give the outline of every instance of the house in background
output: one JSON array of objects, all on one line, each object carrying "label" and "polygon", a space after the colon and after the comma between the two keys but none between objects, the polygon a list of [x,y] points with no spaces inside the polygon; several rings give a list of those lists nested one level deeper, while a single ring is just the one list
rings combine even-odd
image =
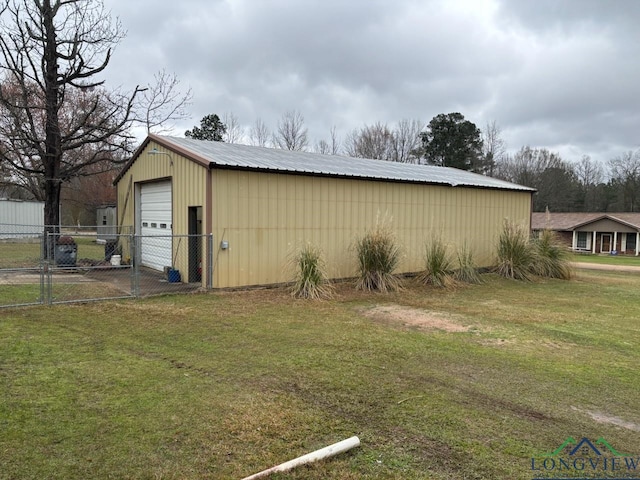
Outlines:
[{"label": "house in background", "polygon": [[403,252],[398,273],[424,270],[425,243],[438,236],[451,247],[451,253],[464,244],[473,249],[478,266],[491,266],[495,259],[495,244],[506,218],[530,228],[533,189],[457,169],[308,153],[165,136],[149,135],[116,177],[118,226],[132,226],[139,239],[131,249],[124,245],[123,258],[128,255],[141,265],[160,271],[169,267],[180,271],[182,281],[203,283],[204,287],[220,288],[283,283],[293,279],[286,267],[294,252],[308,241],[321,248],[330,278],[354,277],[356,273],[355,240],[382,219],[387,218]]},{"label": "house in background", "polygon": [[570,249],[581,252],[616,254],[638,255],[640,247],[640,213],[545,213],[532,213],[532,232],[548,229],[555,231]]}]

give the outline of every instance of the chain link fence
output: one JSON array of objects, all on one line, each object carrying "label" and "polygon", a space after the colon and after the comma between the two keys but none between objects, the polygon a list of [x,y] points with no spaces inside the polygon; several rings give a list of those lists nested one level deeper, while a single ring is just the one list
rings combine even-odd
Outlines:
[{"label": "chain link fence", "polygon": [[118,233],[98,234],[98,228],[84,227],[80,229],[74,227],[51,229],[22,225],[0,224],[0,308],[44,304],[52,304],[132,298],[171,293],[184,293],[197,291],[211,286],[210,248],[212,244],[212,236],[196,235],[174,236],[145,236],[133,234],[130,228],[120,228]]}]

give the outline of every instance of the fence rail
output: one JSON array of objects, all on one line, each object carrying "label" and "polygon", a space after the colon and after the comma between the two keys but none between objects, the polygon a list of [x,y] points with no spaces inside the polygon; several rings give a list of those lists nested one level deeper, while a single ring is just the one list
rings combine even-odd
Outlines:
[{"label": "fence rail", "polygon": [[213,243],[211,235],[157,236],[144,236],[131,233],[129,228],[125,228],[107,238],[98,238],[98,228],[77,230],[73,227],[53,229],[36,233],[32,226],[0,225],[3,236],[0,240],[0,308],[8,307],[107,300],[142,297],[170,293],[186,293],[211,287],[211,247]]}]

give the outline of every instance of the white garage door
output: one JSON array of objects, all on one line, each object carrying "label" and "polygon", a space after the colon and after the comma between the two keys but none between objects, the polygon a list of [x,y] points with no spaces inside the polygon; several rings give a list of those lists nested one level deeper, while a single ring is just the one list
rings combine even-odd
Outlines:
[{"label": "white garage door", "polygon": [[141,259],[142,265],[161,271],[167,266],[172,266],[172,206],[171,181],[142,184],[140,194],[140,211]]}]

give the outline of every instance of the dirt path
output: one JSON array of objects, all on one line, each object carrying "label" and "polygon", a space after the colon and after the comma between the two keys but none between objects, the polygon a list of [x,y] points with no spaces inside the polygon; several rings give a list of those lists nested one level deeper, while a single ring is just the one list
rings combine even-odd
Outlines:
[{"label": "dirt path", "polygon": [[611,265],[609,264],[598,264],[583,262],[572,262],[571,264],[574,268],[581,269],[599,270],[612,271],[627,272],[634,273],[640,273],[640,266]]},{"label": "dirt path", "polygon": [[389,305],[377,306],[363,312],[365,316],[379,320],[402,324],[404,326],[421,328],[429,330],[440,330],[448,332],[467,332],[471,328],[458,322],[463,318],[455,315],[443,312],[435,312],[393,304]]}]

